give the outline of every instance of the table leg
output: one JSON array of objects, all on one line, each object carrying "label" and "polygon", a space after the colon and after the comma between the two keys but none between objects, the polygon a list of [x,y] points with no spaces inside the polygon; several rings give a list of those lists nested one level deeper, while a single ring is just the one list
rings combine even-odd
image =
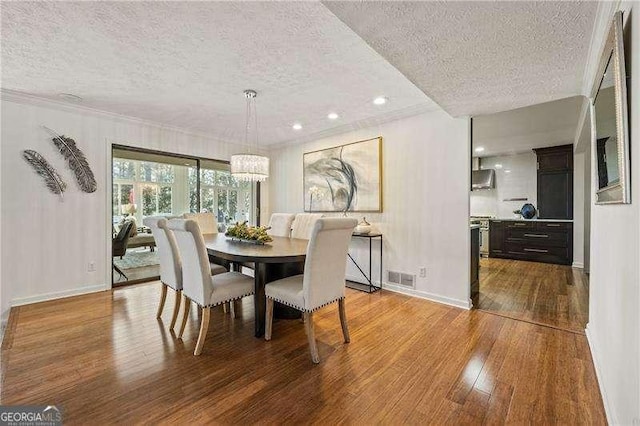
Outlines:
[{"label": "table leg", "polygon": [[264,336],[265,328],[266,298],[265,294],[266,272],[266,264],[255,262],[254,278],[254,303],[255,325],[255,337],[259,338]]}]

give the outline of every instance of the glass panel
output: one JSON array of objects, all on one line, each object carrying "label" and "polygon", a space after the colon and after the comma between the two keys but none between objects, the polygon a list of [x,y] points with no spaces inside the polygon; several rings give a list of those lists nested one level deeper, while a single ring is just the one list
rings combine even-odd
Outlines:
[{"label": "glass panel", "polygon": [[135,178],[135,164],[133,161],[127,160],[113,159],[113,179],[132,180]]},{"label": "glass panel", "polygon": [[201,184],[204,185],[213,185],[216,183],[215,180],[215,172],[216,171],[212,170],[201,169]]},{"label": "glass panel", "polygon": [[229,208],[228,213],[228,222],[234,222],[241,219],[237,217],[238,197],[238,192],[235,190],[230,190],[228,193],[228,204]]},{"label": "glass panel", "polygon": [[188,172],[189,190],[189,211],[192,213],[198,212],[197,193],[197,168],[189,168]]},{"label": "glass panel", "polygon": [[217,181],[219,186],[230,186],[232,183],[231,176],[229,172],[219,171],[215,174],[217,174]]},{"label": "glass panel", "polygon": [[120,184],[120,206],[127,204],[135,203],[134,202],[134,194],[133,185],[131,184]]},{"label": "glass panel", "polygon": [[144,162],[140,162],[140,181],[155,182],[156,180],[156,171],[154,163]]},{"label": "glass panel", "polygon": [[157,187],[150,185],[144,185],[142,190],[143,194],[143,198],[142,202],[143,206],[143,216],[150,216],[156,213],[157,199]]},{"label": "glass panel", "polygon": [[155,164],[156,172],[156,181],[160,183],[173,183],[175,179],[174,166],[166,164]]},{"label": "glass panel", "polygon": [[201,212],[214,212],[214,188],[203,188],[201,192]]},{"label": "glass panel", "polygon": [[170,186],[161,186],[158,201],[158,213],[168,214],[172,214],[172,190]]},{"label": "glass panel", "polygon": [[251,190],[247,190],[243,192],[244,198],[241,209],[242,209],[242,220],[245,220],[250,221],[251,205],[252,198],[251,195]]},{"label": "glass panel", "polygon": [[228,207],[228,198],[226,190],[218,190],[217,197],[217,217],[218,223],[227,223],[226,217],[227,218],[229,214]]},{"label": "glass panel", "polygon": [[120,214],[120,209],[118,199],[119,201],[118,192],[118,186],[117,184],[113,184],[112,195],[112,216],[119,216]]}]

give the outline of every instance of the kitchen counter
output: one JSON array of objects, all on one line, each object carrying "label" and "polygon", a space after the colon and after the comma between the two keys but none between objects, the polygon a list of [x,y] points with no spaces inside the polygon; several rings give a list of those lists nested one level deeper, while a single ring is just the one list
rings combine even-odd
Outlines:
[{"label": "kitchen counter", "polygon": [[506,218],[492,218],[491,221],[511,221],[532,222],[563,222],[572,223],[573,221],[574,220],[562,219],[544,219],[538,218],[528,219]]}]

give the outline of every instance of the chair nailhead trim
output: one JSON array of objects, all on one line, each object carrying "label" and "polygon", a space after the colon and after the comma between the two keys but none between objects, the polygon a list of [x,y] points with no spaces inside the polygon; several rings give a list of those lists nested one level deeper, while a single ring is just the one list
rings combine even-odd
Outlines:
[{"label": "chair nailhead trim", "polygon": [[345,297],[341,297],[336,299],[334,299],[319,306],[315,308],[310,310],[306,309],[285,301],[275,298],[267,296],[267,298],[269,298],[275,301],[280,303],[291,307],[301,311],[304,312],[313,312],[321,308],[333,303],[337,302],[337,301],[345,299]]},{"label": "chair nailhead trim", "polygon": [[255,293],[252,291],[250,292],[238,297],[218,302],[214,304],[205,305],[204,307],[212,307],[220,305],[224,303],[225,303],[236,300],[241,299],[247,296],[252,295]]}]

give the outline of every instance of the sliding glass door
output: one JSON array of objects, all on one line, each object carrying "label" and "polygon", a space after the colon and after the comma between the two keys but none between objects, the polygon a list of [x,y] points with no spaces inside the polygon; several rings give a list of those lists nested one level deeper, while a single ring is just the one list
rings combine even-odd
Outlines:
[{"label": "sliding glass door", "polygon": [[125,222],[132,221],[134,229],[129,238],[126,254],[114,256],[114,264],[117,268],[113,275],[114,284],[126,284],[157,279],[159,272],[159,264],[152,235],[143,224],[144,217],[152,216],[179,217],[188,212],[210,212],[216,216],[219,231],[223,232],[233,223],[246,220],[255,224],[256,201],[256,188],[254,184],[238,181],[231,176],[229,164],[225,162],[149,151],[117,146],[112,151],[112,208],[114,239]]}]

